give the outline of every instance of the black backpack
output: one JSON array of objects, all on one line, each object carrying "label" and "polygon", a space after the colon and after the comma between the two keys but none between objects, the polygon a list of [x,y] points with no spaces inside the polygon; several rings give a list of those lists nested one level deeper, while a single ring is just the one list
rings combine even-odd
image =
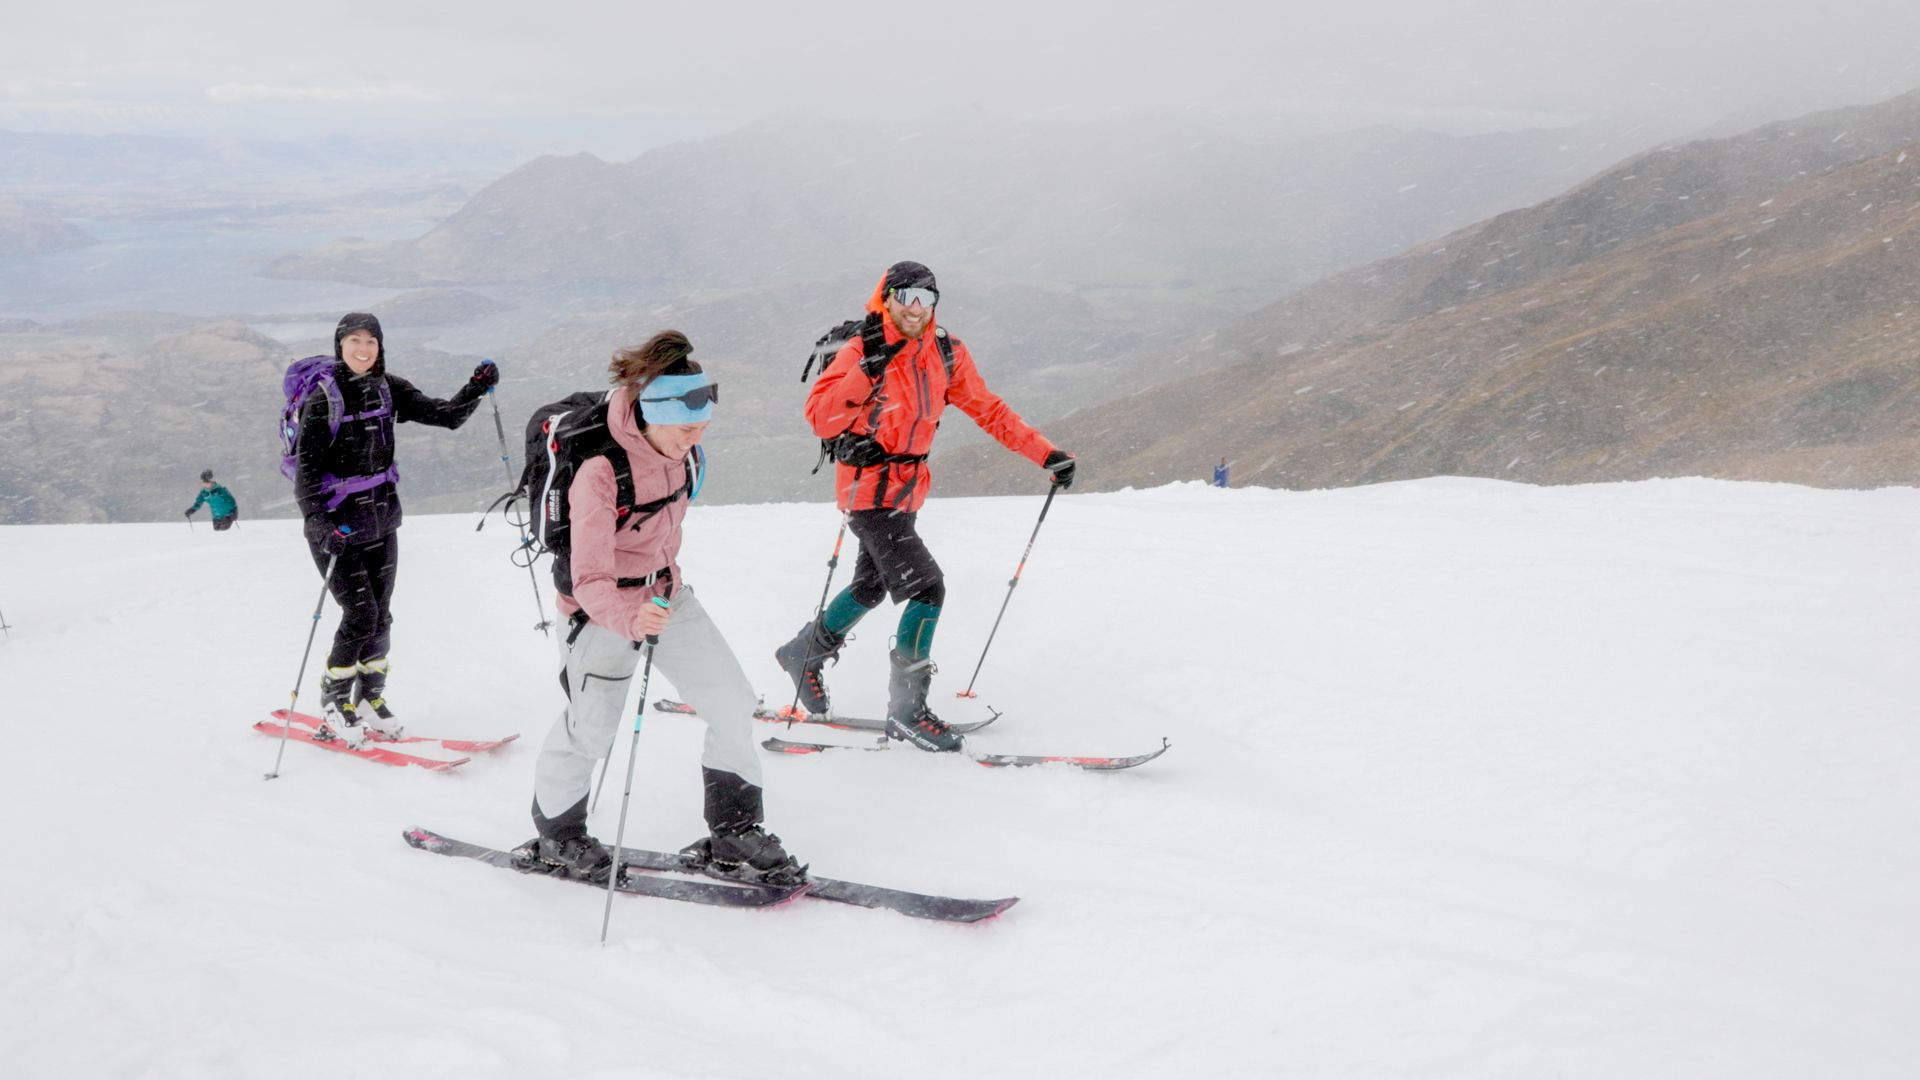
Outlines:
[{"label": "black backpack", "polygon": [[[870,311],[863,319],[846,321],[831,329],[816,340],[800,379],[805,384],[816,366],[822,373],[844,346],[856,337],[862,338],[864,355],[871,356],[897,352],[905,343],[888,348],[885,343],[882,315]],[[812,471],[817,474],[828,459],[857,467],[925,461],[926,455],[892,454],[884,450],[873,436],[845,433],[821,440],[820,454]],[[954,365],[953,342],[943,327],[935,327],[935,336],[947,377],[951,381]],[[871,405],[868,420],[870,429],[877,423],[885,377],[884,369],[882,379],[875,383],[867,403]]]},{"label": "black backpack", "polygon": [[608,456],[616,480],[616,530],[634,528],[680,498],[696,498],[704,475],[704,452],[697,446],[685,457],[686,482],[669,496],[637,504],[628,457],[612,436],[608,421],[608,392],[582,391],[536,408],[526,426],[525,466],[515,490],[504,497],[509,503],[524,499],[534,506],[527,545],[531,557],[551,552],[556,589],[572,596],[573,586],[570,569],[570,510],[567,493],[580,466],[595,457]]}]

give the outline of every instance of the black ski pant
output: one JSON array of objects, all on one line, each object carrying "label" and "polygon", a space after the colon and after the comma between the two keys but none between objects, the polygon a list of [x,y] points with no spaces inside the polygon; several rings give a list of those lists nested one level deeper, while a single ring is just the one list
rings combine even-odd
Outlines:
[{"label": "black ski pant", "polygon": [[[391,622],[390,603],[397,574],[398,550],[396,534],[391,534],[376,542],[350,545],[340,554],[329,583],[329,591],[343,612],[328,657],[328,668],[351,668],[362,661],[385,657],[389,647]],[[317,568],[324,576],[331,556],[322,549],[309,545]]]},{"label": "black ski pant", "polygon": [[874,607],[889,594],[895,602],[915,601],[939,608],[944,602],[944,574],[916,529],[917,513],[882,510],[854,511],[848,515],[849,527],[859,541],[860,551],[849,590],[853,599],[866,609]]}]

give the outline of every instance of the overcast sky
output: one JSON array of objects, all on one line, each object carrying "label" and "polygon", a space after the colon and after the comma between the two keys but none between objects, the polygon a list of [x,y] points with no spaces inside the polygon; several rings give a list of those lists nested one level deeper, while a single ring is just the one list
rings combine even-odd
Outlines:
[{"label": "overcast sky", "polygon": [[206,0],[176,7],[143,0],[0,0],[0,127],[18,130],[303,138],[345,132],[379,136],[430,133],[623,159],[659,142],[719,133],[766,113],[797,109],[923,128],[956,109],[1057,117],[1148,108],[1285,115],[1306,126],[1349,126],[1374,120],[1466,131],[1648,113],[1689,125],[1781,118],[1834,105],[1876,101],[1920,86],[1920,0],[1353,0],[1119,3],[939,0],[659,3],[325,0],[286,4]]}]

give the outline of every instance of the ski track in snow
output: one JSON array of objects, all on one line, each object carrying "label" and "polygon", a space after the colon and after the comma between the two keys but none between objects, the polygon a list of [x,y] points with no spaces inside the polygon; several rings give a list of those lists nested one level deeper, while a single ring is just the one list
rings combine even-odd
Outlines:
[{"label": "ski track in snow", "polygon": [[[1696,480],[1546,489],[1447,478],[1331,492],[1219,491],[1197,484],[1056,500],[978,680],[979,702],[958,702],[1040,506],[1040,498],[933,499],[921,526],[949,576],[933,702],[952,720],[1006,710],[975,750],[1126,755],[1173,740],[1171,753],[1130,773],[988,769],[905,751],[765,760],[769,826],[823,874],[933,892],[1024,898],[997,922],[957,927],[814,901],[753,913],[617,897],[607,946],[597,947],[601,892],[417,853],[399,839],[411,823],[502,848],[528,837],[532,758],[559,706],[553,645],[533,630],[533,595],[498,519],[476,535],[473,515],[412,518],[403,530],[389,697],[417,734],[523,738],[446,776],[371,765],[290,743],[279,780],[263,781],[277,747],[249,725],[287,703],[320,584],[292,521],[248,521],[224,536],[175,524],[0,528],[1,697],[9,735],[0,766],[15,852],[0,872],[0,1054],[19,1077],[1002,1077],[1910,1077],[1920,1073],[1920,877],[1911,854],[1919,826],[1920,491],[1845,492]],[[773,652],[816,603],[838,520],[827,505],[696,508],[682,565],[761,689],[785,704]],[[669,850],[701,835],[698,719],[646,713],[627,842]],[[842,710],[874,716],[884,706],[890,604],[868,618],[829,679]],[[592,828],[613,841],[628,743],[623,734]],[[308,710],[337,611],[329,600],[299,703]]]}]

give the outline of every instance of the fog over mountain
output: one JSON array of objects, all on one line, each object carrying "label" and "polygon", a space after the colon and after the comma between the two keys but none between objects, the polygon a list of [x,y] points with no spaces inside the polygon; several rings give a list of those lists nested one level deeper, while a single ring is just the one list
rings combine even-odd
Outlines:
[{"label": "fog over mountain", "polygon": [[[208,317],[152,308],[50,318],[34,305],[0,313],[0,504],[13,520],[122,520],[175,514],[169,480],[212,465],[247,479],[249,512],[286,512],[269,432],[285,361],[325,349],[338,311],[371,308],[385,317],[394,369],[443,394],[483,355],[508,372],[497,399],[517,462],[520,422],[538,402],[603,383],[607,355],[668,325],[687,331],[729,389],[706,496],[716,502],[826,497],[813,438],[799,418],[801,362],[816,335],[857,312],[881,267],[904,256],[934,264],[945,288],[940,319],[973,347],[991,384],[1030,421],[1084,457],[1083,483],[1107,488],[1201,475],[1224,455],[1242,482],[1315,487],[1454,472],[1553,482],[1691,473],[1849,485],[1910,481],[1907,347],[1900,219],[1901,147],[1920,142],[1920,94],[1889,101],[1776,122],[1736,135],[1620,152],[1629,137],[1587,128],[1459,138],[1374,128],[1302,141],[1242,141],[1165,117],[1135,126],[984,124],[881,146],[832,121],[788,117],[614,163],[583,156],[535,160],[453,202],[435,224],[406,228],[431,203],[372,190],[316,199],[292,219],[376,224],[373,237],[256,260],[269,227],[235,226],[220,235],[280,277],[233,279],[257,303]],[[408,505],[437,510],[479,507],[506,482],[489,417],[452,436],[407,435]],[[945,426],[934,463],[949,493],[1026,490],[1035,477],[961,419]],[[0,264],[23,288],[89,288],[112,263],[82,250]],[[76,452],[44,453],[57,430]]]},{"label": "fog over mountain", "polygon": [[1480,218],[1555,193],[1639,146],[1601,126],[1462,138],[1378,128],[1296,141],[1233,139],[1190,120],[1159,117],[1093,124],[1015,123],[981,116],[896,136],[878,136],[870,127],[803,116],[768,119],[723,137],[661,148],[620,164],[583,155],[538,160],[502,178],[425,236],[399,244],[353,246],[279,260],[270,273],[384,285],[618,282],[649,297],[817,279],[857,267],[882,266],[913,250],[937,270],[1086,291],[1197,288],[1202,295],[1257,299]]},{"label": "fog over mountain", "polygon": [[514,165],[516,157],[502,146],[429,139],[398,140],[343,136],[296,140],[234,139],[128,134],[89,135],[0,129],[0,190],[154,192],[182,195],[197,189],[234,190],[265,188],[296,189],[304,184],[323,183],[357,189],[398,182],[417,184],[441,177],[501,171]]},{"label": "fog over mountain", "polygon": [[[582,156],[536,160],[485,187],[435,225],[407,239],[356,241],[270,261],[276,274],[325,274],[346,281],[235,279],[234,303],[210,308],[231,323],[164,317],[149,285],[133,298],[147,315],[45,318],[64,286],[97,307],[101,268],[128,264],[130,248],[93,263],[17,264],[15,298],[47,294],[27,327],[0,337],[0,350],[18,359],[0,415],[0,439],[27,440],[26,416],[81,406],[63,379],[77,364],[104,372],[77,385],[114,386],[191,330],[252,351],[253,361],[202,365],[188,385],[154,382],[142,392],[180,403],[269,399],[279,390],[229,383],[325,345],[338,310],[370,307],[385,318],[396,369],[413,377],[416,358],[498,359],[508,375],[499,396],[510,429],[539,401],[603,381],[606,356],[668,324],[687,330],[730,385],[726,422],[713,429],[714,475],[707,495],[718,502],[820,496],[812,439],[798,418],[801,358],[822,330],[858,312],[881,267],[903,256],[932,262],[948,289],[941,317],[974,348],[994,386],[1031,419],[1095,405],[1110,393],[1123,357],[1148,357],[1127,379],[1178,377],[1177,346],[1325,270],[1366,259],[1563,186],[1617,158],[1621,136],[1598,127],[1466,137],[1377,129],[1291,142],[1235,140],[1175,117],[1124,125],[977,124],[896,145],[873,146],[857,126],[791,116],[615,164]],[[177,224],[182,238],[151,257],[224,236],[240,260],[215,273],[232,275],[284,224],[355,222],[394,232],[445,195],[413,194],[383,206],[379,189],[328,196],[323,184],[307,200],[277,203],[270,218],[250,210],[120,201]],[[239,463],[277,501],[265,416],[258,428],[206,415],[190,426],[158,406],[114,416],[187,476],[214,460]],[[36,463],[28,502],[24,480],[0,491],[21,520],[114,518],[165,516],[172,502],[146,481],[111,494],[63,460]],[[435,450],[407,462],[409,500],[486,501],[491,473],[442,469]]]},{"label": "fog over mountain", "polygon": [[1903,147],[1920,138],[1920,91],[1877,104],[1839,109],[1771,123],[1727,137],[1677,142],[1625,160],[1572,191],[1532,207],[1501,214],[1405,254],[1338,274],[1263,308],[1196,348],[1196,364],[1211,365],[1268,357],[1382,324],[1399,322],[1537,281],[1622,245],[1719,212],[1744,201],[1760,199],[1790,183]]},{"label": "fog over mountain", "polygon": [[[1920,220],[1920,98],[1911,95],[1883,104],[1770,125],[1742,136],[1666,147],[1630,160],[1559,198],[1473,226],[1390,259],[1336,276],[1237,321],[1195,350],[1209,364],[1242,363],[1083,411],[1057,427],[1055,438],[1084,452],[1087,485],[1107,489],[1202,477],[1223,456],[1236,463],[1235,482],[1317,488],[1456,473],[1553,484],[1699,474],[1849,487],[1920,482]],[[1032,478],[982,452],[958,454],[946,469],[951,491],[1006,491]]]}]

